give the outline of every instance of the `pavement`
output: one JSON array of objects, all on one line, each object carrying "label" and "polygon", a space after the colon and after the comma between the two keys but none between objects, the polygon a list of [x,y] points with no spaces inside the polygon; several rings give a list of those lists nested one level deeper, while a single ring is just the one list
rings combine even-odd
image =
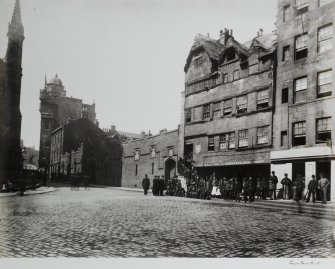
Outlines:
[{"label": "pavement", "polygon": [[294,211],[274,207],[268,208],[255,206],[257,202],[249,204],[222,201],[221,199],[203,200],[175,197],[157,197],[150,194],[145,197],[141,191],[131,191],[112,188],[96,188],[73,190],[67,187],[60,187],[55,191],[41,195],[29,195],[21,197],[2,197],[0,204],[0,257],[167,257],[256,257],[315,258],[335,258],[335,248],[333,239],[334,227],[334,220],[327,216],[303,213],[299,214]]},{"label": "pavement", "polygon": [[[56,188],[54,187],[40,187],[35,190],[28,190],[24,192],[25,197],[27,195],[29,195],[42,194],[51,192],[56,191]],[[19,196],[19,192],[10,192],[6,193],[0,193],[0,198],[4,197]]]}]

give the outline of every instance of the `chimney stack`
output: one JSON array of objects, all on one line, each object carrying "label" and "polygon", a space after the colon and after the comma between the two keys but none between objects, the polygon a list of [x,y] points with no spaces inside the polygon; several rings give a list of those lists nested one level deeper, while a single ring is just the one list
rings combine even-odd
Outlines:
[{"label": "chimney stack", "polygon": [[261,27],[259,30],[259,36],[262,36],[263,34],[263,29]]},{"label": "chimney stack", "polygon": [[[224,32],[223,30],[220,30],[220,43],[224,45],[227,43],[229,36],[230,38],[229,31],[227,28],[224,28]],[[232,34],[232,29],[231,32]]]},{"label": "chimney stack", "polygon": [[111,125],[111,131],[116,131],[116,126],[115,125]]},{"label": "chimney stack", "polygon": [[210,37],[210,33],[207,33],[207,37],[209,38]]}]

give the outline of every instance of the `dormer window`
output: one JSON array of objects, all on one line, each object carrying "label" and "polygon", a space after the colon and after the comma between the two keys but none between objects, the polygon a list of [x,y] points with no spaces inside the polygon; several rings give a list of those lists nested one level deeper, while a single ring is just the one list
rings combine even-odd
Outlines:
[{"label": "dormer window", "polygon": [[227,61],[231,61],[235,59],[236,57],[235,51],[234,50],[230,50],[227,54]]},{"label": "dormer window", "polygon": [[196,66],[200,66],[202,62],[202,55],[197,55],[199,56],[194,57],[193,61],[194,59],[194,65]]}]

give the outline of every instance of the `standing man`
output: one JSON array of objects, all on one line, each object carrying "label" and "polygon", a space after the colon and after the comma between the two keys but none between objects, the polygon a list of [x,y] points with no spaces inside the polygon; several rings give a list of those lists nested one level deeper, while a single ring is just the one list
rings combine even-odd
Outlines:
[{"label": "standing man", "polygon": [[148,174],[146,174],[142,181],[142,186],[144,191],[144,195],[147,195],[148,191],[150,187],[150,181],[147,175]]},{"label": "standing man", "polygon": [[318,183],[318,186],[321,191],[322,203],[325,204],[327,203],[327,190],[330,183],[329,181],[325,176],[324,178],[322,172],[320,175],[320,179]]},{"label": "standing man", "polygon": [[276,200],[276,192],[278,180],[277,176],[276,176],[274,171],[272,171],[272,175],[270,176],[269,189],[269,193],[271,201],[272,199]]},{"label": "standing man", "polygon": [[311,194],[312,194],[312,200],[314,204],[315,202],[315,195],[317,188],[317,182],[315,176],[316,175],[312,175],[312,179],[310,181],[308,185],[308,194],[306,202],[309,202]]},{"label": "standing man", "polygon": [[281,181],[281,183],[283,187],[283,200],[288,200],[289,198],[289,193],[290,187],[292,182],[291,179],[288,178],[288,174],[286,173],[285,172],[284,177]]},{"label": "standing man", "polygon": [[298,203],[298,213],[300,213],[302,212],[302,208],[300,202],[301,198],[302,200],[302,195],[305,185],[305,183],[301,175],[298,175],[296,180],[295,183],[296,188],[295,191],[296,195],[294,200]]}]

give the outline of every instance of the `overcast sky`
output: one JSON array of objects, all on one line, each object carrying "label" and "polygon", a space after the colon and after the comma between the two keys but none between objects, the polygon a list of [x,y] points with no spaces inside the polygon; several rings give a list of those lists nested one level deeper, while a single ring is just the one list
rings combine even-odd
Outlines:
[{"label": "overcast sky", "polygon": [[[22,18],[25,30],[25,36],[23,54],[23,71],[21,101],[22,125],[22,136],[25,145],[39,147],[40,118],[39,109],[39,90],[43,88],[45,72],[49,80],[57,73],[63,82],[67,95],[82,99],[86,103],[92,104],[95,99],[97,117],[102,128],[115,124],[118,130],[139,133],[143,130],[156,134],[161,128],[176,129],[180,121],[181,100],[180,95],[184,87],[184,65],[195,35],[199,33],[218,39],[220,29],[226,28],[233,29],[235,39],[241,42],[245,42],[255,37],[259,28],[263,28],[265,33],[271,32],[275,27],[277,0],[122,0],[21,0]],[[12,16],[15,0],[0,0],[0,57],[4,57],[6,52],[8,23]]]}]

